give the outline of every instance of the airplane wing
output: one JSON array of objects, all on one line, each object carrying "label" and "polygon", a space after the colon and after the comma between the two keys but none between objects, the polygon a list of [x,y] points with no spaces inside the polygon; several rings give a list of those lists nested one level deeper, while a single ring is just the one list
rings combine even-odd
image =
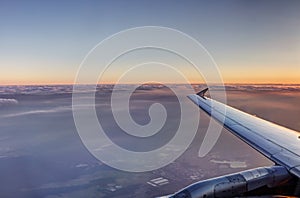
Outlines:
[{"label": "airplane wing", "polygon": [[188,96],[194,103],[209,115],[222,124],[227,129],[236,136],[274,162],[276,166],[266,167],[262,167],[201,181],[194,183],[184,188],[173,194],[161,197],[162,198],[190,198],[233,197],[250,196],[277,195],[300,196],[300,133],[254,116],[204,96],[208,89],[206,89],[196,94],[193,94]]},{"label": "airplane wing", "polygon": [[[224,121],[224,127],[252,147],[277,164],[285,167],[294,175],[300,178],[300,133],[254,116],[209,98],[204,96],[206,89],[196,94],[190,95],[188,96],[192,101],[209,115],[222,124],[223,119]],[[214,109],[214,113],[212,114],[212,109]]]}]

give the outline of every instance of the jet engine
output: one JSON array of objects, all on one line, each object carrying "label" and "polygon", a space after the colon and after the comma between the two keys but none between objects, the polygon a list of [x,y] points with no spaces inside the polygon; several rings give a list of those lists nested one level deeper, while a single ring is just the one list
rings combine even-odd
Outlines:
[{"label": "jet engine", "polygon": [[172,195],[166,196],[164,197],[169,198],[201,198],[224,197],[231,197],[244,195],[246,193],[265,186],[272,188],[283,184],[287,182],[293,178],[289,173],[285,167],[279,166],[273,166],[271,167],[264,167],[245,171],[233,174],[227,175],[198,182],[191,185],[187,187]]}]

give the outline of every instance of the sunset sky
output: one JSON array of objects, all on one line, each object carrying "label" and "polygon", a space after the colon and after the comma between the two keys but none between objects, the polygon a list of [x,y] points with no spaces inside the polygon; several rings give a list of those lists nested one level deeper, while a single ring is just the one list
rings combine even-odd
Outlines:
[{"label": "sunset sky", "polygon": [[[225,83],[300,83],[300,1],[295,0],[283,1],[259,1],[253,0],[247,1],[127,1],[18,1],[0,0],[0,84],[68,84],[73,83],[79,66],[84,57],[94,46],[107,37],[125,29],[141,26],[162,26],[177,29],[197,39],[210,53],[218,65]],[[162,74],[166,82],[175,82],[177,80]],[[137,74],[131,78],[132,82],[144,77]],[[108,75],[106,81],[110,83],[114,79]],[[188,74],[193,72],[181,64]],[[190,81],[197,82],[192,76]]]}]

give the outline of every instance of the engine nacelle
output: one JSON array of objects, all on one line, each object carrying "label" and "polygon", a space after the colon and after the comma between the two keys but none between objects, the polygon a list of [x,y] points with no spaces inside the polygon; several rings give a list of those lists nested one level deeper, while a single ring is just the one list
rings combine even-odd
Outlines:
[{"label": "engine nacelle", "polygon": [[202,181],[195,183],[172,195],[165,197],[174,198],[200,198],[223,197],[230,197],[237,196],[264,186],[275,187],[280,185],[290,180],[292,177],[289,173],[285,167],[279,166],[274,166],[272,167],[264,167],[245,171],[233,174],[223,176],[207,180]]}]

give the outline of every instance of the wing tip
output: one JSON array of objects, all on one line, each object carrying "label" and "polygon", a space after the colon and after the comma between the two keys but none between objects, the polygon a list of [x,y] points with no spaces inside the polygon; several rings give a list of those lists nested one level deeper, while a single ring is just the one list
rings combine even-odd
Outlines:
[{"label": "wing tip", "polygon": [[197,93],[197,95],[205,99],[205,95],[206,93],[209,89],[210,88],[205,88],[207,89],[204,89],[201,91]]}]

